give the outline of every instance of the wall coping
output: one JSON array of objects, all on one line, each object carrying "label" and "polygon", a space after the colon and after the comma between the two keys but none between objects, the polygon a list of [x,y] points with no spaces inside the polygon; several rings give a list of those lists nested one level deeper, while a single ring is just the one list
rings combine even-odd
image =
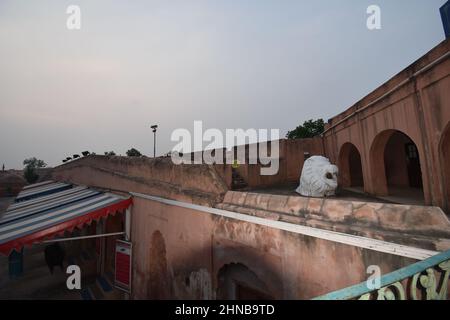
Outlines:
[{"label": "wall coping", "polygon": [[399,244],[375,239],[338,232],[317,228],[310,227],[282,221],[278,221],[221,209],[208,207],[154,196],[140,193],[129,192],[134,197],[157,202],[167,205],[176,206],[221,217],[228,218],[272,228],[302,235],[308,236],[361,248],[419,260],[423,260],[428,258],[437,254],[439,252]]},{"label": "wall coping", "polygon": [[[228,191],[225,195],[223,202],[216,207],[232,210],[252,215],[263,216],[278,220],[295,221],[300,224],[318,226],[333,230],[343,230],[350,233],[369,234],[373,236],[383,238],[387,237],[414,241],[418,239],[428,240],[434,243],[443,239],[446,243],[443,248],[433,245],[434,249],[443,249],[450,245],[450,221],[442,210],[438,207],[390,204],[332,199],[310,198],[298,196],[275,195],[271,194],[232,191]],[[407,235],[411,235],[414,237],[409,240]]]}]

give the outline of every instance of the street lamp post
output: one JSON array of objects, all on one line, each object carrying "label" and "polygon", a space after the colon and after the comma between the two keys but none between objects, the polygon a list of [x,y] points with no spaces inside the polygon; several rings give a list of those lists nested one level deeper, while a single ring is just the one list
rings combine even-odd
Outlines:
[{"label": "street lamp post", "polygon": [[154,156],[153,156],[155,159],[156,155],[156,133],[158,126],[159,125],[152,125],[151,127],[154,134]]}]

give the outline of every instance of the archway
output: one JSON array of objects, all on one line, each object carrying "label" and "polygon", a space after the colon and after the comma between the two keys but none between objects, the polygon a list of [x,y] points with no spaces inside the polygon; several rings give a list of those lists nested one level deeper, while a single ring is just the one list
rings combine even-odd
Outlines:
[{"label": "archway", "polygon": [[156,300],[167,299],[170,297],[170,292],[168,272],[165,241],[162,234],[158,229],[152,233],[148,259],[149,261],[149,267],[148,272],[149,276],[148,283],[148,293],[147,298]]},{"label": "archway", "polygon": [[267,286],[260,280],[256,274],[243,264],[239,263],[231,263],[223,266],[218,273],[218,279],[217,298],[227,300],[272,300],[273,298],[267,293],[268,291]]},{"label": "archway", "polygon": [[444,209],[448,212],[450,212],[450,154],[450,123],[449,123],[443,133],[440,143],[441,164],[443,180],[444,198]]},{"label": "archway", "polygon": [[345,143],[341,148],[339,155],[338,165],[340,172],[339,176],[340,178],[340,183],[343,188],[353,188],[364,189],[364,183],[362,167],[361,156],[356,146],[351,143]]},{"label": "archway", "polygon": [[381,133],[375,138],[370,151],[372,180],[374,193],[379,196],[388,196],[390,201],[402,203],[408,203],[423,204],[424,200],[422,174],[418,149],[413,140],[405,134],[397,130],[388,130]]}]

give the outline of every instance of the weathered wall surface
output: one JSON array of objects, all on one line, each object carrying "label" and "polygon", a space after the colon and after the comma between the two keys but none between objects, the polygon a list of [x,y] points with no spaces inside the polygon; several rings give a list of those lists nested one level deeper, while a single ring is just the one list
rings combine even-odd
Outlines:
[{"label": "weathered wall surface", "polygon": [[261,175],[261,171],[262,165],[258,164],[253,165],[249,164],[241,165],[237,170],[251,188],[262,187],[267,187],[292,182],[299,182],[301,172],[305,159],[305,155],[324,155],[322,138],[313,138],[311,139],[305,139],[289,140],[285,139],[279,140],[279,151],[280,155],[279,164],[279,170],[277,174],[273,175]]},{"label": "weathered wall surface", "polygon": [[170,158],[159,158],[153,159],[110,156],[89,156],[54,168],[53,179],[60,181],[68,181],[78,184],[118,191],[127,192],[131,191],[151,194],[173,199],[207,205],[211,205],[221,200],[228,189],[226,183],[222,178],[223,172],[217,171],[213,166],[201,165],[174,165]]},{"label": "weathered wall surface", "polygon": [[351,201],[330,199],[309,198],[297,196],[287,196],[246,192],[228,191],[223,202],[216,205],[217,208],[259,217],[288,222],[323,229],[362,236],[430,250],[443,251],[450,249],[450,221],[441,209],[437,207],[432,207]]},{"label": "weathered wall surface", "polygon": [[321,138],[317,137],[318,138],[305,139],[289,140],[285,140],[286,168],[286,180],[298,182],[300,178],[301,172],[305,159],[305,155],[313,156],[320,155],[325,155],[323,142]]},{"label": "weathered wall surface", "polygon": [[[279,185],[288,182],[294,182],[299,180],[305,159],[305,155],[324,155],[324,146],[321,137],[316,138],[291,140],[283,139],[278,140],[279,146],[279,169],[277,173],[273,175],[261,175],[261,169],[263,166],[255,156],[250,153],[249,148],[254,147],[258,155],[258,144],[249,144],[240,147],[245,147],[245,159],[241,159],[237,151],[239,147],[234,147],[232,152],[225,149],[215,149],[216,153],[220,152],[223,156],[223,165],[215,165],[216,169],[222,176],[230,189],[231,187],[231,164],[226,162],[227,153],[233,155],[238,159],[239,165],[236,170],[245,181],[250,188],[265,187]],[[202,152],[191,153],[192,162],[196,156],[200,159],[203,157]],[[214,152],[214,151],[208,151],[208,154]]]},{"label": "weathered wall surface", "polygon": [[238,279],[245,286],[259,288],[263,287],[266,295],[278,299],[307,299],[363,281],[367,279],[366,268],[370,265],[379,265],[383,273],[392,271],[415,262],[413,260],[292,233],[231,219],[139,198],[135,198],[132,213],[133,269],[133,298],[138,299],[210,299],[218,297],[217,293],[223,291],[218,278],[223,269],[237,265],[247,267],[252,276]]},{"label": "weathered wall surface", "polygon": [[[338,159],[344,144],[351,143],[357,148],[361,156],[365,191],[372,194],[385,195],[387,191],[383,159],[383,147],[391,130],[397,130],[407,135],[416,144],[419,153],[423,184],[423,191],[426,204],[449,208],[450,180],[449,168],[450,158],[444,150],[450,149],[450,140],[448,133],[450,129],[450,40],[446,40],[417,61],[347,110],[341,114],[331,119],[326,127],[327,131],[324,136],[325,150],[327,156],[341,167],[345,167]],[[404,184],[404,177],[393,177],[395,184]],[[382,99],[378,99],[392,90],[394,90]]]}]

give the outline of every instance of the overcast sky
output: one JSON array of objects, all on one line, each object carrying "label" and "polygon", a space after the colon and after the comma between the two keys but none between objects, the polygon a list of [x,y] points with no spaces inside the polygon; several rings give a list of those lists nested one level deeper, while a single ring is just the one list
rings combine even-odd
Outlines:
[{"label": "overcast sky", "polygon": [[[193,120],[202,120],[205,128],[279,128],[282,134],[311,118],[329,118],[344,110],[434,47],[445,38],[439,12],[444,0],[322,0],[296,1],[280,0],[134,1],[43,1],[0,0],[0,167],[3,162],[7,168],[22,168],[22,160],[35,155],[52,166],[60,164],[64,157],[86,150],[101,153],[112,150],[121,155],[133,146],[149,156],[153,151],[151,124],[158,123],[158,155],[167,152],[175,145],[169,138],[175,128],[193,129]],[[366,26],[366,8],[374,3],[381,7],[382,30],[369,31]],[[66,9],[70,4],[81,7],[81,30],[68,30]]]}]

